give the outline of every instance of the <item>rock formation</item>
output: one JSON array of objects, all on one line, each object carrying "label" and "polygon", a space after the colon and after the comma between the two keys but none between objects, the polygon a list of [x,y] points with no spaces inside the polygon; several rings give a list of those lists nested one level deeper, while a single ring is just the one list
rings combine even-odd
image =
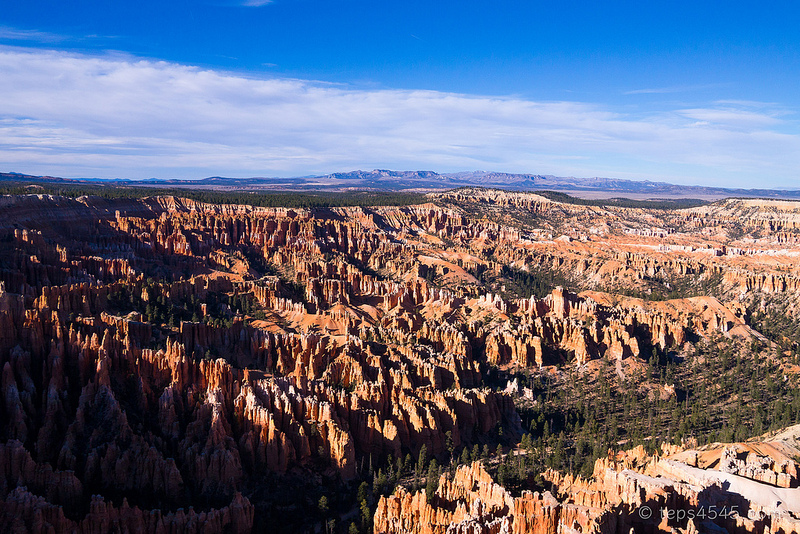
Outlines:
[{"label": "rock formation", "polygon": [[[539,368],[562,364],[583,367],[595,360],[638,361],[654,350],[679,350],[693,339],[718,335],[765,339],[748,325],[745,296],[799,293],[797,266],[767,246],[766,228],[786,247],[797,229],[793,207],[755,213],[746,224],[755,241],[748,248],[705,233],[701,246],[690,233],[713,227],[729,236],[744,207],[737,204],[671,214],[569,206],[536,196],[461,191],[418,206],[301,210],[206,204],[173,197],[107,200],[94,197],[6,196],[0,199],[0,363],[3,391],[0,401],[0,523],[9,531],[249,531],[258,520],[259,485],[266,477],[301,472],[330,473],[344,483],[359,476],[360,465],[421,452],[442,458],[449,449],[486,443],[498,428],[512,441],[522,432],[512,393],[487,387],[486,369]],[[634,508],[646,502],[693,503],[692,488],[646,479],[644,472],[597,467],[593,481],[571,481],[573,489],[510,497],[476,464],[459,469],[453,482],[443,477],[434,503],[401,491],[379,504],[375,531],[419,532],[429,521],[434,532],[549,532],[555,529],[620,529]],[[791,489],[798,483],[795,464],[771,462],[758,451],[731,449],[721,453],[720,472]],[[504,267],[524,272],[567,273],[585,280],[583,292],[554,287],[547,294],[524,298],[505,287]],[[695,284],[719,284],[719,295],[653,301],[614,293],[622,285],[674,284],[685,279]],[[474,200],[492,212],[521,210],[543,224],[524,226],[457,207]],[[791,524],[791,517],[775,517],[773,525]],[[666,473],[677,468],[663,460],[659,468]],[[551,484],[561,489],[565,482],[553,475]]]},{"label": "rock formation", "polygon": [[480,462],[458,467],[452,480],[445,474],[440,477],[437,491],[429,503],[423,490],[412,494],[401,486],[391,496],[381,498],[375,515],[374,532],[395,534],[482,533],[520,533],[589,532],[605,533],[632,532],[694,533],[701,532],[766,532],[789,534],[800,532],[799,496],[795,490],[772,489],[768,481],[747,483],[736,476],[717,475],[718,471],[701,469],[687,465],[675,458],[696,455],[698,451],[680,450],[678,455],[667,449],[656,455],[647,455],[641,447],[597,460],[591,479],[586,480],[552,471],[545,473],[551,489],[538,492],[524,491],[516,498],[493,481]]}]

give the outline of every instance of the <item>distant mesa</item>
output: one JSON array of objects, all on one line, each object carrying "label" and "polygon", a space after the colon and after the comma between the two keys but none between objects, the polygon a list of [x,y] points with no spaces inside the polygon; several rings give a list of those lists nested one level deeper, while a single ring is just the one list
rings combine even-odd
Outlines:
[{"label": "distant mesa", "polygon": [[12,172],[0,173],[0,182],[17,181],[56,183],[104,183],[137,187],[173,187],[177,188],[241,190],[251,191],[288,190],[342,191],[354,189],[386,191],[439,191],[468,186],[475,186],[520,191],[543,190],[561,191],[583,198],[608,198],[624,196],[633,199],[693,198],[707,200],[715,200],[728,197],[744,197],[800,199],[800,189],[746,189],[680,185],[662,182],[627,180],[597,177],[583,178],[533,174],[522,174],[482,171],[439,173],[432,171],[398,171],[378,169],[370,171],[359,170],[321,175],[293,177],[263,177],[235,178],[216,176],[193,180],[180,179],[110,180],[96,178],[70,179],[47,176],[35,176]]}]

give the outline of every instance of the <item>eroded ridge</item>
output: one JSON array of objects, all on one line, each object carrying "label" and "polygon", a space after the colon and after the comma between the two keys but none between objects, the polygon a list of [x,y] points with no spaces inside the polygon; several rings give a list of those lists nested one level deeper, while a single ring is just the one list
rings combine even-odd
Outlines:
[{"label": "eroded ridge", "polygon": [[[570,206],[535,195],[489,191],[462,191],[433,197],[430,204],[384,208],[287,209],[205,204],[173,197],[115,200],[34,195],[1,198],[0,209],[0,357],[3,368],[0,522],[16,530],[97,532],[112,528],[131,531],[248,531],[272,524],[279,509],[307,509],[308,502],[276,504],[284,487],[288,496],[306,492],[298,479],[320,477],[343,489],[375,476],[375,466],[392,466],[395,483],[410,475],[406,456],[456,464],[459,451],[514,445],[532,428],[519,411],[543,406],[532,383],[518,384],[520,377],[544,377],[556,384],[611,369],[620,382],[677,405],[681,388],[646,377],[654,360],[693,357],[695,344],[728,340],[779,347],[788,342],[762,334],[766,314],[793,310],[797,302],[794,205],[749,206],[730,202],[707,208],[668,211]],[[570,475],[547,471],[552,492],[511,497],[474,463],[439,483],[441,507],[410,491],[379,501],[374,531],[416,531],[423,516],[438,525],[476,521],[490,529],[606,527],[633,505],[604,496],[586,510],[567,508],[569,490],[561,489]],[[796,483],[797,473],[729,447],[721,457],[728,473],[783,487]],[[570,480],[590,493],[607,475],[596,466],[593,479]],[[771,359],[793,382],[792,364],[773,355]],[[308,528],[317,516],[294,518],[296,528]],[[340,500],[339,513],[347,518],[347,499]],[[644,483],[636,476],[620,485]]]},{"label": "eroded ridge", "polygon": [[[549,489],[534,492],[526,491],[515,497],[495,482],[480,462],[459,466],[452,475],[444,474],[439,478],[436,490],[429,499],[424,491],[411,493],[401,486],[391,496],[381,498],[375,516],[375,532],[401,534],[468,533],[472,532],[515,533],[591,532],[600,533],[631,532],[695,533],[702,532],[766,532],[787,534],[800,532],[800,493],[797,489],[795,462],[785,454],[797,455],[799,427],[793,427],[782,439],[741,444],[718,444],[698,450],[666,446],[656,454],[649,454],[641,447],[617,453],[596,461],[592,476],[586,479],[549,471],[544,474]],[[760,465],[749,472],[732,472],[727,461],[736,452],[746,459],[747,465]],[[777,459],[760,456],[756,451],[770,450]],[[776,486],[778,479],[785,483]]]}]

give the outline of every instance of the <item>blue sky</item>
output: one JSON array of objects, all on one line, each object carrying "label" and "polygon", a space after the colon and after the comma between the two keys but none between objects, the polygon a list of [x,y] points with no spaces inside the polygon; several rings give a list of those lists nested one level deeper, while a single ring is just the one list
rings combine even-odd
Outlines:
[{"label": "blue sky", "polygon": [[32,0],[6,4],[0,12],[0,123],[0,170],[75,177],[134,178],[201,178],[207,176],[291,176],[376,168],[448,171],[479,170],[660,180],[711,185],[800,187],[800,17],[791,2],[450,2],[323,0],[127,2],[48,2]]}]

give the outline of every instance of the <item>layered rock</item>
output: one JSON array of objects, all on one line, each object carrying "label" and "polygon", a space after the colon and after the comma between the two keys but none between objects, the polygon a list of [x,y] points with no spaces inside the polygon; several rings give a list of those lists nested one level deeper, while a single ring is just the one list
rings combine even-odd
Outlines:
[{"label": "layered rock", "polygon": [[[797,273],[773,255],[711,239],[696,247],[676,225],[733,227],[725,213],[681,213],[676,215],[568,206],[535,196],[486,193],[481,202],[495,210],[523,210],[543,227],[517,226],[437,205],[306,210],[206,204],[170,197],[123,200],[26,196],[0,198],[0,367],[2,371],[0,446],[2,525],[18,530],[247,531],[254,522],[260,480],[298,470],[323,471],[346,481],[358,476],[358,464],[427,451],[442,458],[449,448],[481,444],[500,426],[509,440],[521,431],[511,395],[483,387],[486,366],[539,367],[566,362],[583,366],[594,359],[631,360],[656,349],[677,350],[695,336],[760,336],[749,328],[743,302],[701,297],[653,302],[600,292],[573,293],[558,287],[543,298],[520,298],[478,279],[483,271],[500,281],[505,264],[533,273],[537,269],[579,275],[589,288],[690,278],[703,283],[718,281],[722,292],[797,294]],[[648,480],[641,466],[625,471],[606,464],[591,482],[571,480],[571,496],[532,493],[512,498],[493,485],[478,465],[461,469],[453,482],[443,479],[433,504],[411,494],[381,504],[385,528],[421,528],[423,517],[442,528],[527,531],[624,527],[630,511],[646,502],[691,503],[691,490]],[[762,454],[730,453],[724,470],[777,486],[793,486],[797,479],[793,465],[767,462]],[[780,230],[786,243],[795,230],[791,216],[775,216],[749,226]],[[413,508],[416,521],[392,523],[392,511]],[[476,191],[441,197],[457,204]]]},{"label": "layered rock", "polygon": [[[381,497],[374,519],[374,532],[398,534],[480,533],[631,532],[694,533],[707,531],[800,533],[800,519],[794,506],[799,498],[788,493],[771,496],[769,488],[755,482],[748,485],[715,476],[715,471],[705,471],[659,455],[648,456],[641,447],[596,462],[592,478],[587,480],[551,471],[544,473],[553,490],[540,492],[523,491],[519,497],[514,497],[492,480],[480,462],[458,467],[452,482],[446,474],[440,477],[437,491],[429,503],[423,490],[412,494],[401,486],[390,497]],[[665,449],[662,453],[667,456],[672,452]]]}]

